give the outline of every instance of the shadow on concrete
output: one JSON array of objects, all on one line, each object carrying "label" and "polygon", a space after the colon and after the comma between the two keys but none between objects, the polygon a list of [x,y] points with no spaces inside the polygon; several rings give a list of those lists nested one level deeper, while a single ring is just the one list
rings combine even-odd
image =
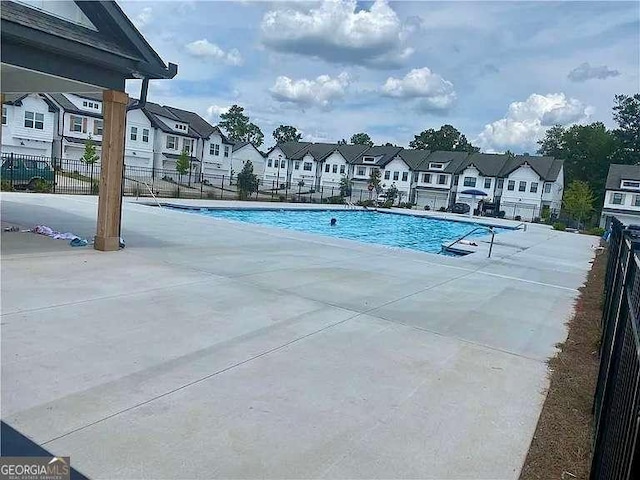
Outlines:
[{"label": "shadow on concrete", "polygon": [[[0,437],[1,437],[0,448],[1,456],[6,457],[53,457],[54,455],[19,432],[1,420]],[[75,470],[72,466],[70,477],[73,480],[88,480],[88,477]]]}]

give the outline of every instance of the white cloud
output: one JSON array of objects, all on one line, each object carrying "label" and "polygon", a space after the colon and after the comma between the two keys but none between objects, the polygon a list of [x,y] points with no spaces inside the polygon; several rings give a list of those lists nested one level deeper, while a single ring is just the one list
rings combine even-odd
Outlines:
[{"label": "white cloud", "polygon": [[510,103],[506,117],[486,125],[475,142],[486,151],[503,151],[507,149],[526,150],[531,151],[537,148],[537,140],[543,138],[548,127],[555,124],[567,125],[587,121],[593,112],[593,108],[573,98],[568,98],[562,93],[544,95],[532,94],[523,102]]},{"label": "white cloud", "polygon": [[217,45],[209,42],[207,39],[201,39],[187,44],[185,48],[189,53],[191,55],[198,58],[208,58],[234,66],[242,65],[243,61],[239,51],[237,49],[233,49],[226,52]]},{"label": "white cloud", "polygon": [[219,122],[219,118],[220,114],[228,112],[230,106],[211,105],[207,108],[206,112],[208,120],[215,123]]},{"label": "white cloud", "polygon": [[568,77],[571,81],[578,82],[584,82],[591,79],[605,79],[609,77],[615,77],[620,75],[619,71],[611,69],[605,65],[599,66],[592,66],[587,62],[585,62],[569,72]]},{"label": "white cloud", "polygon": [[295,80],[285,76],[279,76],[270,91],[273,98],[282,102],[289,102],[304,106],[318,106],[324,108],[329,108],[334,101],[343,98],[351,82],[349,75],[343,72],[336,77],[331,77],[327,75],[322,75],[313,80],[303,79]]},{"label": "white cloud", "polygon": [[144,7],[140,13],[131,19],[136,27],[136,28],[141,29],[145,27],[151,21],[152,17],[152,7]]},{"label": "white cloud", "polygon": [[408,34],[415,30],[415,25],[404,26],[394,11],[385,0],[376,0],[369,10],[356,10],[358,3],[354,0],[325,0],[318,7],[301,10],[299,5],[289,5],[285,8],[269,11],[264,15],[261,25],[263,43],[274,50],[281,52],[307,55],[338,63],[353,63],[383,68],[398,65],[414,52],[403,44]]},{"label": "white cloud", "polygon": [[429,68],[425,67],[424,68],[411,70],[404,78],[399,78],[389,77],[381,88],[382,94],[389,97],[407,99],[419,99],[418,105],[421,109],[428,110],[447,110],[452,106],[456,99],[456,94],[452,83],[446,80],[439,75],[434,73]]}]

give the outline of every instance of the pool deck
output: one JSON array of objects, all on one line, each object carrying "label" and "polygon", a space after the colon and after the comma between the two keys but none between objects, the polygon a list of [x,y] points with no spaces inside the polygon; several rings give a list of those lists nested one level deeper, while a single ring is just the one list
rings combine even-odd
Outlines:
[{"label": "pool deck", "polygon": [[[103,253],[26,233],[2,233],[2,419],[56,455],[70,455],[73,467],[92,478],[517,478],[532,437],[548,383],[546,361],[566,336],[566,325],[600,239],[529,224],[526,231],[500,233],[491,259],[482,252],[459,258],[386,247],[150,207],[125,200],[122,233],[128,247],[119,252]],[[87,237],[94,235],[97,205],[95,197],[1,193],[3,225],[30,227],[38,223]],[[188,201],[189,205],[247,205],[239,202]]]}]

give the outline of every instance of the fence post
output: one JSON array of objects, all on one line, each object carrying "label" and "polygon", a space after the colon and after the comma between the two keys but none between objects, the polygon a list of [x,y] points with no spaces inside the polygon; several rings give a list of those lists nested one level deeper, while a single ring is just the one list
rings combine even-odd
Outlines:
[{"label": "fence post", "polygon": [[14,188],[14,154],[12,151],[10,154],[10,159],[11,171],[10,180],[12,191]]},{"label": "fence post", "polygon": [[359,201],[362,202],[362,188],[360,191]]},{"label": "fence post", "polygon": [[52,191],[55,195],[56,192],[57,175],[56,164],[56,158],[52,156],[53,179],[53,182]]},{"label": "fence post", "polygon": [[221,186],[220,198],[221,200],[223,199],[224,185],[224,179],[225,177],[223,173],[222,177]]},{"label": "fence post", "polygon": [[203,197],[203,180],[204,180],[202,172],[200,174],[200,199],[204,198]]}]

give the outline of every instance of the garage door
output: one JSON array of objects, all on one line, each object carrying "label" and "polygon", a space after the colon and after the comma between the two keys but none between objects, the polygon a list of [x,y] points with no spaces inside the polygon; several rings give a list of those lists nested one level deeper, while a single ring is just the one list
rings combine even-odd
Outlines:
[{"label": "garage door", "polygon": [[128,168],[129,166],[134,167],[142,167],[151,168],[151,159],[147,157],[143,157],[130,155],[125,155],[125,164]]}]

